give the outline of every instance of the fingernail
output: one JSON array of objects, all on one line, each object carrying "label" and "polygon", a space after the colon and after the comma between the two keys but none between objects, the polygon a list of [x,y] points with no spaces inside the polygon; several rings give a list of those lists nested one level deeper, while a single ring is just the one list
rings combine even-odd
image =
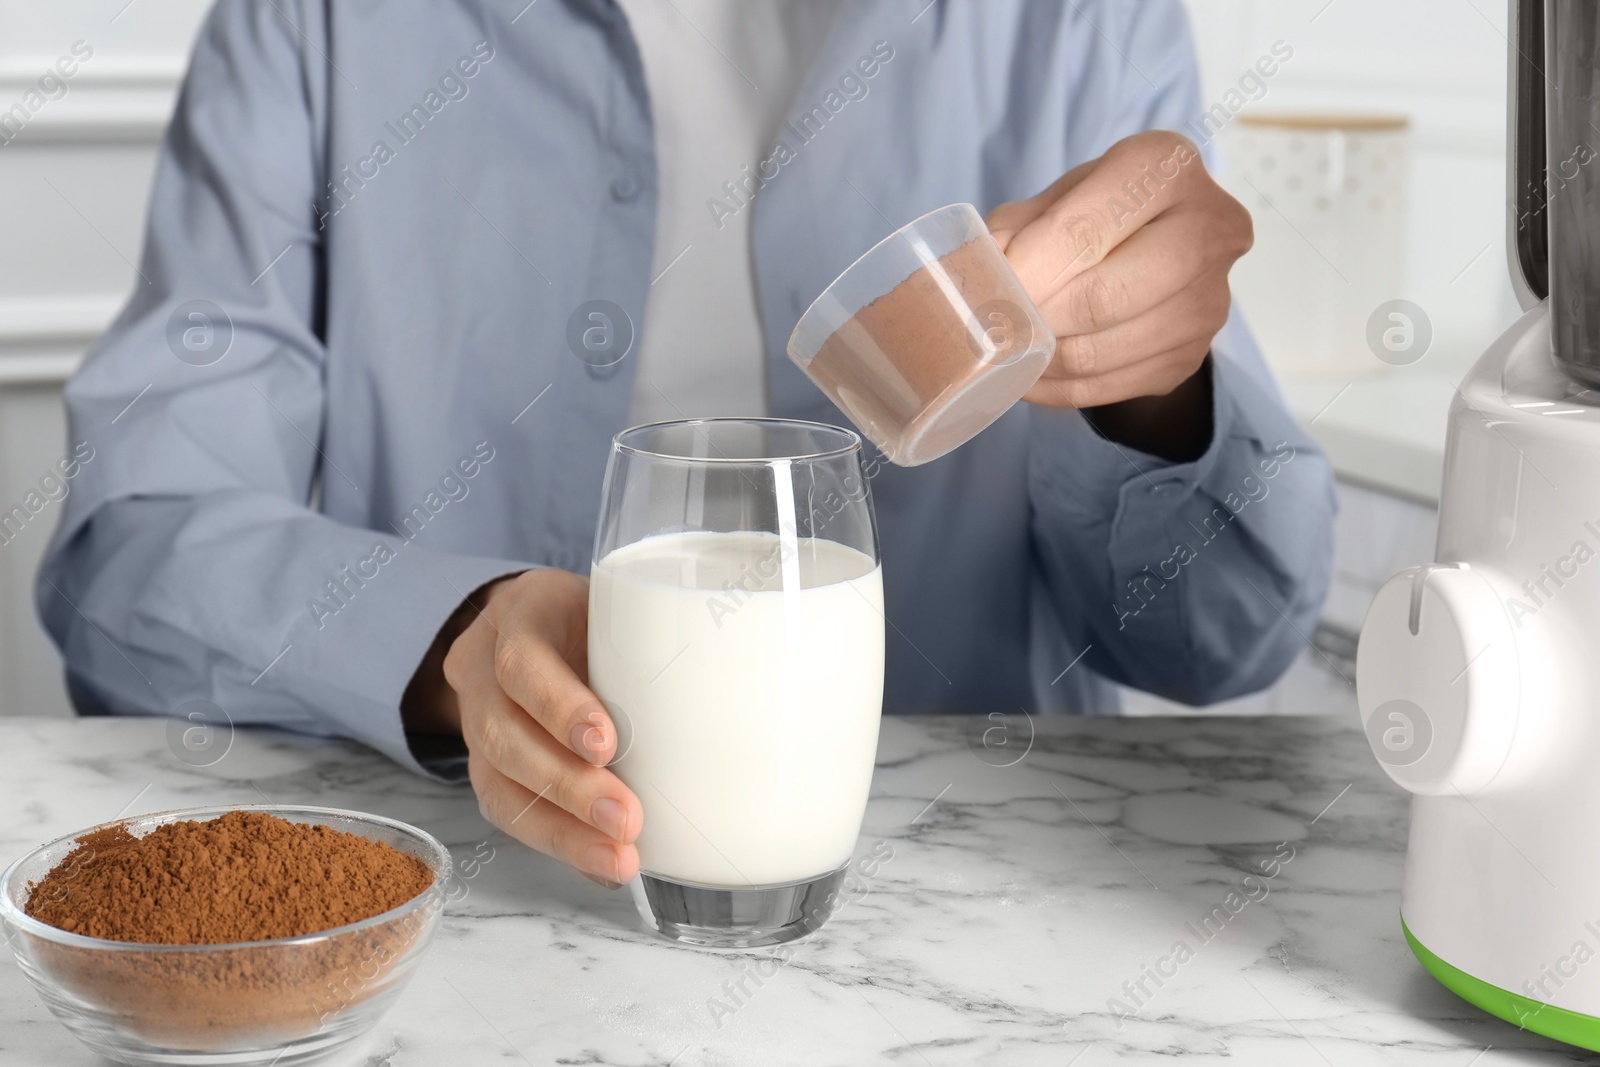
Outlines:
[{"label": "fingernail", "polygon": [[585,871],[579,871],[583,876],[592,882],[605,888],[613,890],[619,888],[621,883],[615,882],[602,878],[596,876]]},{"label": "fingernail", "polygon": [[583,868],[589,873],[614,884],[620,884],[619,871],[616,852],[611,846],[603,844],[595,844],[588,847],[583,854]]},{"label": "fingernail", "polygon": [[627,814],[624,805],[615,799],[603,796],[595,800],[591,807],[591,823],[619,843],[623,842],[626,831]]},{"label": "fingernail", "polygon": [[570,742],[572,749],[589,762],[597,766],[601,765],[605,762],[604,751],[606,744],[606,736],[604,731],[592,722],[581,721],[574,724],[570,732]]}]

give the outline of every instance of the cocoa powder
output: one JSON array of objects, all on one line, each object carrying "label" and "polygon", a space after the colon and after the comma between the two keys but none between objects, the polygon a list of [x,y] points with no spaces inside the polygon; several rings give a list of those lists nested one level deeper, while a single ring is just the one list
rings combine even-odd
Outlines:
[{"label": "cocoa powder", "polygon": [[217,944],[301,936],[360,921],[399,905],[428,889],[434,875],[422,861],[383,843],[321,825],[298,824],[262,812],[234,811],[208,821],[187,820],[164,824],[137,838],[118,825],[80,836],[75,849],[30,890],[25,913],[62,930],[98,938],[164,945]]},{"label": "cocoa powder", "polygon": [[[64,992],[159,1048],[220,1053],[263,1048],[290,1041],[327,1040],[349,1030],[366,1010],[381,1011],[413,970],[443,908],[443,889],[426,863],[386,844],[316,824],[299,824],[257,812],[231,811],[211,820],[168,823],[136,838],[119,826],[88,833],[42,880],[30,886],[25,912],[41,922],[83,935],[128,943],[119,951],[81,947],[20,931],[21,946]],[[312,935],[377,915],[426,893],[420,905],[387,922],[279,944],[276,939]]]},{"label": "cocoa powder", "polygon": [[[885,294],[858,310],[824,341],[805,370],[834,399],[857,426],[895,463],[914,466],[964,442],[998,416],[1037,379],[1043,363],[1018,363],[1033,342],[1033,323],[1026,309],[1027,296],[1013,275],[995,262],[1002,258],[991,238],[984,236],[965,243],[909,276]],[[951,302],[950,289],[959,292],[972,313]]]}]

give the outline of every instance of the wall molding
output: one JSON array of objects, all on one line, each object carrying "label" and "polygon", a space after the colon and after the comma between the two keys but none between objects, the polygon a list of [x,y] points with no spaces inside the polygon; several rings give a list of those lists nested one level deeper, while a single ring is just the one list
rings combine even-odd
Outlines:
[{"label": "wall molding", "polygon": [[[120,88],[135,86],[176,89],[186,71],[188,54],[103,57],[97,53],[92,59],[82,62],[67,83],[74,90],[87,85],[102,88]],[[53,71],[58,55],[29,57],[6,56],[0,59],[0,92],[12,89],[22,91],[36,84],[40,76]]]},{"label": "wall molding", "polygon": [[[115,91],[79,92],[60,101],[53,101],[29,119],[26,126],[0,147],[0,152],[44,144],[158,143],[168,123],[175,103],[175,95],[168,90],[147,88],[127,88]],[[5,95],[0,89],[0,115],[19,98]]]},{"label": "wall molding", "polygon": [[10,386],[62,384],[66,382],[82,361],[82,353],[54,353],[17,356],[0,355],[0,389]]},{"label": "wall molding", "polygon": [[[68,82],[68,95],[48,101],[6,147],[43,143],[151,142],[158,140],[169,121],[186,67],[185,57],[98,58],[82,65]],[[0,60],[0,115],[17,105],[50,68],[52,60],[10,59]]]},{"label": "wall molding", "polygon": [[127,300],[124,293],[96,294],[42,294],[30,297],[0,298],[0,359],[5,359],[4,350],[26,347],[80,345],[91,343],[102,334]]}]

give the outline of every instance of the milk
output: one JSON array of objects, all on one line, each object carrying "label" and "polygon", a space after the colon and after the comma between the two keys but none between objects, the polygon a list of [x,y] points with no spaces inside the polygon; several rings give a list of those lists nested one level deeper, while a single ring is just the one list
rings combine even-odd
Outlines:
[{"label": "milk", "polygon": [[881,571],[867,555],[833,541],[759,533],[694,533],[650,537],[609,553],[592,570],[588,646],[590,685],[617,719],[621,757],[612,767],[644,805],[644,827],[637,843],[644,872],[674,880],[717,886],[749,886],[801,880],[827,873],[847,862],[856,842],[873,771],[883,685],[884,629]]}]

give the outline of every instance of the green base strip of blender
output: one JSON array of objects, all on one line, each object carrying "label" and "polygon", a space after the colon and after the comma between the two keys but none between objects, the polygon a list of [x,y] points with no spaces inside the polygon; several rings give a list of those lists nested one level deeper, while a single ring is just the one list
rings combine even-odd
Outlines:
[{"label": "green base strip of blender", "polygon": [[1402,918],[1401,925],[1410,948],[1427,971],[1445,987],[1466,1001],[1519,1027],[1565,1043],[1593,1051],[1600,1051],[1600,1018],[1553,1006],[1490,984],[1460,970],[1436,956],[1414,937]]}]

